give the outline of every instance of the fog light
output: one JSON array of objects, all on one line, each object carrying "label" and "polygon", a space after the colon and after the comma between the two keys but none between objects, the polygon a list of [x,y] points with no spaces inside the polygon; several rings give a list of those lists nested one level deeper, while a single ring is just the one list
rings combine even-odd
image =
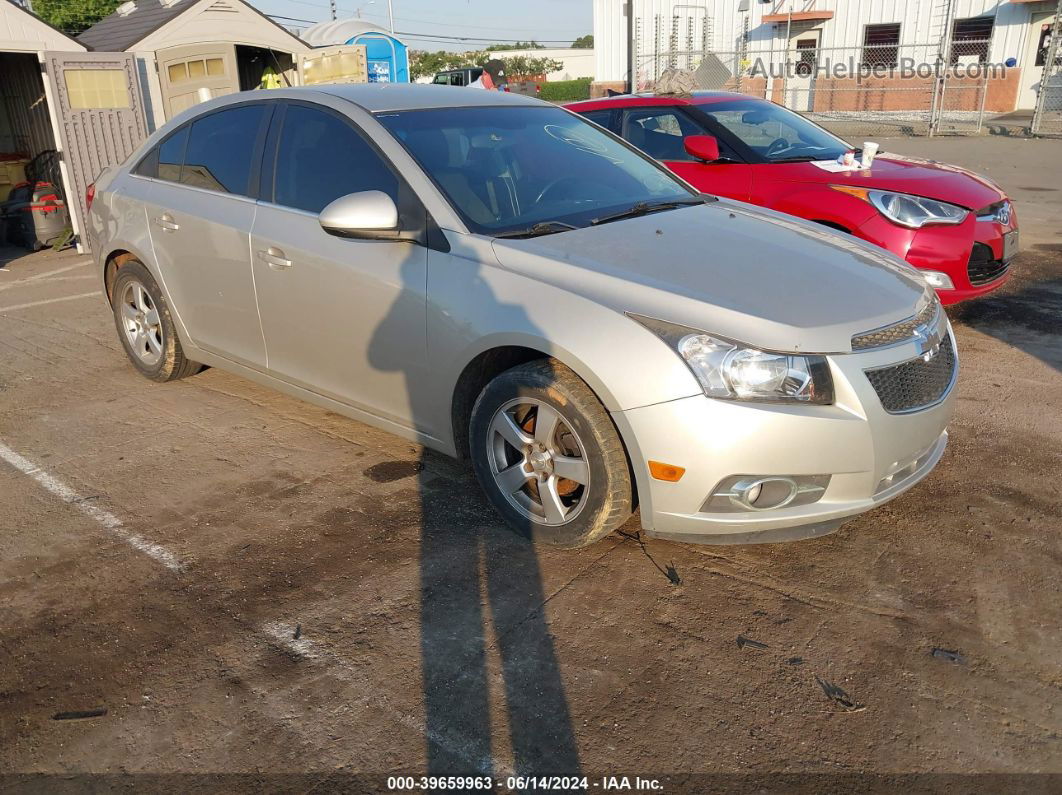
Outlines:
[{"label": "fog light", "polygon": [[810,504],[819,500],[823,495],[831,479],[830,475],[795,476],[779,475],[735,475],[722,480],[701,507],[701,512],[735,512],[775,510],[790,506]]},{"label": "fog light", "polygon": [[754,506],[762,494],[763,488],[762,482],[756,482],[751,487],[747,487],[743,489],[739,486],[737,490],[742,490],[741,502],[750,506]]},{"label": "fog light", "polygon": [[950,277],[945,273],[937,271],[920,271],[923,277],[929,285],[936,289],[954,289],[953,283]]}]

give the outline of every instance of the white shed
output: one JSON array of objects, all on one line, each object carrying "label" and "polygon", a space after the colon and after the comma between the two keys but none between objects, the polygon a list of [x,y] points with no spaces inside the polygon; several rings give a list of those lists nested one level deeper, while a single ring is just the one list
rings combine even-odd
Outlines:
[{"label": "white shed", "polygon": [[297,57],[310,49],[306,44],[257,10],[241,0],[127,0],[112,13],[78,36],[78,41],[95,51],[128,52],[135,56],[151,128],[156,127],[207,96],[214,97],[267,84],[291,85],[296,83]]},{"label": "white shed", "polygon": [[[10,2],[0,2],[0,153],[8,164],[29,160],[37,178],[53,183],[70,209],[73,232],[79,235],[84,226],[85,189],[105,166],[124,160],[145,137],[142,111],[131,59],[123,54],[89,54],[85,45],[52,27],[22,7]],[[0,185],[0,199],[4,199],[12,184]]]}]

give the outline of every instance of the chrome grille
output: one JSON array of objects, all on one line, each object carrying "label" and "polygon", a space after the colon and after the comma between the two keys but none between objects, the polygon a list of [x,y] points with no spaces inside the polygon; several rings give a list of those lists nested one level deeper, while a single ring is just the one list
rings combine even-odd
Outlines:
[{"label": "chrome grille", "polygon": [[852,337],[852,350],[856,351],[888,346],[905,342],[916,337],[916,331],[921,327],[935,328],[938,320],[937,315],[940,305],[935,298],[929,302],[918,314],[892,325],[869,331]]},{"label": "chrome grille", "polygon": [[955,379],[956,371],[956,358],[950,335],[944,337],[936,353],[927,361],[922,356],[899,364],[864,371],[885,409],[888,413],[907,413],[927,407],[941,400],[949,391]]}]

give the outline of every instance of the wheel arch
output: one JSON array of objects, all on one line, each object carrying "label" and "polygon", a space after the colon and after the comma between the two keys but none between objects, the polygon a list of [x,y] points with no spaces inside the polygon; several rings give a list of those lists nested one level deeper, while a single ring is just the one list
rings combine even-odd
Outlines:
[{"label": "wheel arch", "polygon": [[[462,370],[454,386],[451,402],[451,418],[454,448],[458,459],[465,461],[470,457],[469,428],[473,406],[480,393],[489,382],[505,371],[530,361],[548,358],[563,364],[582,380],[601,403],[611,419],[625,456],[631,485],[632,507],[637,508],[640,503],[640,479],[631,459],[631,446],[625,437],[623,426],[615,422],[611,405],[613,401],[611,394],[603,395],[598,379],[586,377],[586,369],[582,362],[559,351],[544,341],[527,340],[522,344],[501,344],[486,348],[471,358]],[[576,367],[569,362],[576,361]]]},{"label": "wheel arch", "polygon": [[104,257],[103,272],[103,277],[104,293],[109,303],[113,306],[113,285],[120,267],[125,263],[129,261],[143,261],[132,252],[125,249],[117,248]]},{"label": "wheel arch", "polygon": [[451,427],[457,458],[467,459],[469,451],[468,444],[468,426],[473,405],[482,390],[490,380],[506,370],[535,359],[552,358],[567,367],[583,380],[609,413],[616,409],[616,403],[612,394],[599,379],[594,376],[591,368],[569,352],[543,339],[522,338],[488,340],[475,351],[466,357],[467,361],[457,378],[451,391]]}]

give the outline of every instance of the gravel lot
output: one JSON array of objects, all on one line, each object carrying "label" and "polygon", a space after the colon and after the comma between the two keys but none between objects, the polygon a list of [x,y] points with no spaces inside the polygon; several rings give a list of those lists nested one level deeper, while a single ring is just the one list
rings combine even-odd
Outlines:
[{"label": "gravel lot", "polygon": [[[925,154],[987,171],[1016,197],[1025,249],[1005,290],[952,312],[963,361],[951,446],[938,469],[918,488],[824,539],[770,547],[696,547],[618,535],[576,553],[534,549],[503,530],[462,467],[396,438],[214,369],[164,387],[143,380],[127,365],[109,315],[85,257],[0,251],[0,336],[0,773],[114,774],[94,783],[155,788],[383,789],[387,774],[456,768],[487,773],[583,773],[595,784],[605,775],[656,776],[666,792],[724,789],[792,791],[797,783],[770,774],[814,772],[816,791],[852,791],[866,782],[831,775],[876,773],[882,786],[1057,792],[1062,785],[1062,489],[1062,142],[989,138],[883,141],[884,149]],[[897,778],[905,773],[1055,774],[1024,778]],[[75,778],[6,780],[41,791],[88,783]],[[244,779],[179,778],[182,773],[244,773]]]}]

